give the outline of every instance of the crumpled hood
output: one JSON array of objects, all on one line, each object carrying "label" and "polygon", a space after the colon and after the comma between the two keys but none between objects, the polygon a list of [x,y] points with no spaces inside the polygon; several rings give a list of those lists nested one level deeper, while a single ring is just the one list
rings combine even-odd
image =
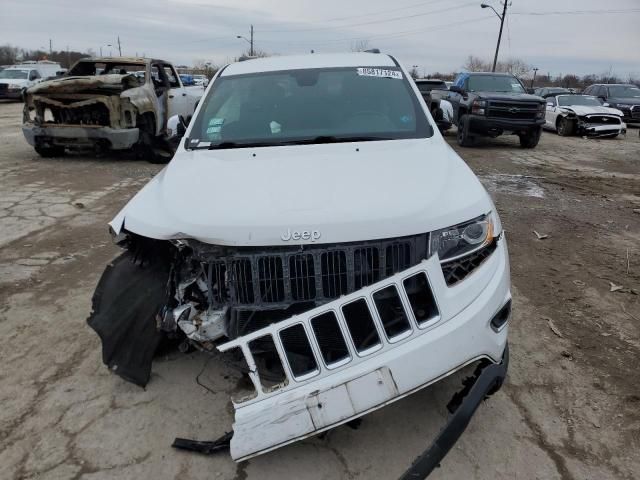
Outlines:
[{"label": "crumpled hood", "polygon": [[98,90],[103,89],[117,92],[129,88],[133,88],[138,86],[138,81],[134,75],[110,74],[105,75],[87,76],[67,76],[39,83],[28,90],[29,94],[44,93],[74,93],[81,92],[85,90]]},{"label": "crumpled hood", "polygon": [[564,110],[570,110],[574,112],[579,116],[582,116],[592,114],[607,114],[621,116],[624,114],[621,111],[614,108],[605,107],[601,106],[584,106],[576,105],[574,106],[564,106],[560,108]]},{"label": "crumpled hood", "polygon": [[[473,173],[438,134],[429,139],[215,150],[178,151],[171,163],[140,191],[109,224],[117,234],[122,228],[144,236],[159,239],[194,238],[204,242],[223,245],[285,245],[309,243],[332,243],[387,238],[422,233],[465,221],[487,212],[493,208],[490,198]],[[293,232],[314,232],[314,238],[284,241]]]}]

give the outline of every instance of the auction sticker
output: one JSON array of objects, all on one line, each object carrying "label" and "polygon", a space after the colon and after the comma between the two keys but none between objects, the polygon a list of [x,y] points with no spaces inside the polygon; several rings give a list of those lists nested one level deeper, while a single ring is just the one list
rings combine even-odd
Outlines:
[{"label": "auction sticker", "polygon": [[396,70],[392,70],[375,68],[363,67],[357,68],[357,73],[359,76],[363,76],[380,77],[387,78],[402,79],[403,77],[401,72]]}]

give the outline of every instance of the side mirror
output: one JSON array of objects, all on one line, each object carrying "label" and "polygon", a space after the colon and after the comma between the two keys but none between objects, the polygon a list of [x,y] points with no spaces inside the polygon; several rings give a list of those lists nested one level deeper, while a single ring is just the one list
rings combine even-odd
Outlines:
[{"label": "side mirror", "polygon": [[465,93],[464,89],[458,86],[454,85],[452,86],[451,86],[449,90],[455,93],[457,93],[461,95],[464,95]]},{"label": "side mirror", "polygon": [[183,137],[186,131],[188,124],[182,115],[174,115],[168,119],[167,123],[168,141],[177,143]]}]

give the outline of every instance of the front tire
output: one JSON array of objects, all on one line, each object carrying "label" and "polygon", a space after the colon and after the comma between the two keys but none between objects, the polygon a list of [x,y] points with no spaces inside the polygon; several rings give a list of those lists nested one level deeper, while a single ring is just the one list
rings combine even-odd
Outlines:
[{"label": "front tire", "polygon": [[457,139],[457,143],[462,147],[469,147],[473,146],[474,141],[473,137],[469,133],[469,124],[467,115],[464,115],[459,118],[458,124]]},{"label": "front tire", "polygon": [[522,148],[535,148],[539,142],[541,136],[542,128],[540,127],[535,129],[533,129],[526,132],[528,133],[519,135],[520,143]]},{"label": "front tire", "polygon": [[64,147],[58,146],[50,146],[46,147],[42,146],[35,146],[35,150],[41,157],[45,158],[49,158],[60,157],[64,155],[65,151]]},{"label": "front tire", "polygon": [[563,136],[571,136],[574,131],[574,122],[565,118],[561,117],[558,121],[557,126],[557,131],[558,135]]}]

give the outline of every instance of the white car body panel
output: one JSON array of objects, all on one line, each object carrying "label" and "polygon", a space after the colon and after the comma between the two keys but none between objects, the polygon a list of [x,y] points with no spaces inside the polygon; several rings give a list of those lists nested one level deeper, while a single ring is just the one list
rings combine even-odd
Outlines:
[{"label": "white car body panel", "polygon": [[[463,283],[450,289],[446,284],[436,256],[392,277],[312,310],[244,336],[220,346],[219,351],[241,348],[251,370],[250,375],[257,393],[254,398],[234,403],[235,410],[234,435],[231,442],[231,455],[234,460],[241,461],[339,425],[401,398],[452,373],[465,365],[481,358],[499,362],[507,341],[507,325],[496,333],[489,324],[499,307],[511,299],[507,246],[502,239],[496,252],[473,274],[469,284],[475,286],[468,290]],[[294,379],[277,333],[297,323],[302,323],[309,338],[313,338],[310,319],[328,311],[336,312],[344,334],[348,340],[340,306],[362,297],[367,300],[383,343],[382,347],[366,356],[359,355],[350,343],[350,362],[330,368],[323,364],[317,345],[312,341],[319,369],[312,378]],[[402,294],[405,311],[409,312],[412,329],[410,335],[389,341],[385,336],[371,298],[372,292],[393,284]],[[276,344],[288,381],[279,388],[263,389],[247,342],[270,334]],[[421,327],[416,323],[402,287],[402,280],[419,272],[426,273],[441,314]]]},{"label": "white car body panel", "polygon": [[[117,234],[123,226],[129,231],[145,236],[162,239],[192,238],[211,244],[246,246],[344,242],[410,235],[443,228],[488,213],[493,207],[481,184],[461,159],[435,133],[432,138],[424,139],[237,149],[184,151],[181,146],[171,163],[126,205],[110,225]],[[281,237],[289,231],[320,230],[320,237],[284,242]]]},{"label": "white car body panel", "polygon": [[[392,238],[432,232],[493,212],[497,249],[465,279],[450,287],[446,283],[437,253],[408,269],[342,297],[219,346],[221,352],[240,347],[248,365],[257,396],[234,403],[236,410],[231,455],[237,462],[344,423],[416,391],[483,357],[499,363],[507,342],[507,323],[498,332],[489,325],[492,319],[511,298],[508,255],[505,240],[492,200],[471,170],[442,138],[415,84],[413,90],[434,132],[430,138],[399,140],[207,150],[186,150],[182,141],[172,161],[135,196],[109,223],[114,233],[132,232],[145,237],[165,240],[191,238],[214,245],[243,246],[280,246],[339,243]],[[335,67],[397,67],[392,58],[379,54],[358,53],[264,58],[233,64],[218,72],[219,76],[288,69]],[[335,311],[351,356],[349,361],[330,367],[323,364],[317,341],[311,334],[310,319],[329,310]],[[382,342],[380,347],[365,354],[356,352],[339,307],[358,298],[365,298]],[[277,332],[300,322],[304,326],[319,367],[316,374],[294,378]],[[263,389],[248,343],[262,335],[273,335],[288,381],[277,388]],[[371,295],[381,288],[395,284],[412,329],[391,340],[386,338]],[[439,314],[422,325],[416,324],[402,280],[419,272],[426,274]],[[210,83],[205,96],[215,84],[216,77]],[[201,101],[194,115],[207,103]]]}]

